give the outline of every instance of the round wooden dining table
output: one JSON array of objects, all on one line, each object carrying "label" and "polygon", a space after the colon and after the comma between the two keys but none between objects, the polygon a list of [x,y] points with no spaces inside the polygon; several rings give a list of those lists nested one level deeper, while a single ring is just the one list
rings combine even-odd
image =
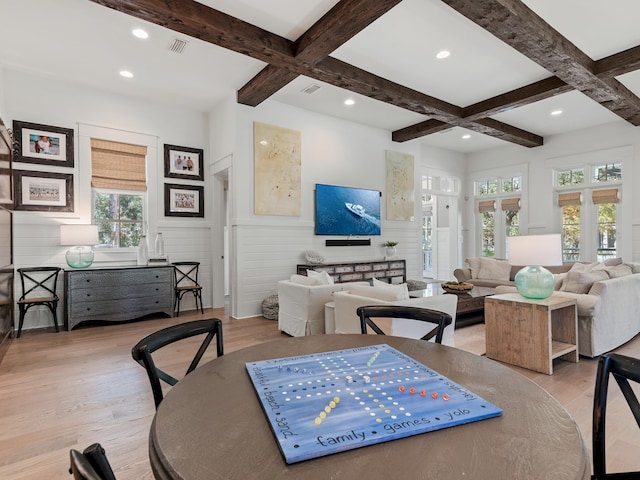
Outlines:
[{"label": "round wooden dining table", "polygon": [[[281,339],[253,346],[225,355],[199,367],[170,390],[158,408],[150,432],[150,462],[156,479],[212,480],[289,479],[435,479],[439,480],[564,479],[589,479],[591,472],[588,454],[578,427],[564,407],[544,390],[525,377],[498,362],[457,349],[420,340],[378,335],[315,335]],[[246,363],[250,362],[375,345],[387,344],[504,410],[500,416],[291,464],[285,462],[246,369]]]}]

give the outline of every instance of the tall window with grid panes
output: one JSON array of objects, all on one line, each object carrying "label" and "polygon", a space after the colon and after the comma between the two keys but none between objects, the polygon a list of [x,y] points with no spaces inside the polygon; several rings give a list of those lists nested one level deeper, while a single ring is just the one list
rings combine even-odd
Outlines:
[{"label": "tall window with grid panes", "polygon": [[[507,237],[519,235],[519,225],[520,197],[522,193],[522,176],[512,176],[510,177],[500,177],[491,179],[476,181],[475,187],[481,235],[481,255],[487,257],[497,257],[504,258],[508,257],[507,246]],[[496,205],[500,206],[497,214]]]},{"label": "tall window with grid panes", "polygon": [[622,163],[606,163],[594,165],[584,165],[566,169],[555,170],[555,179],[558,203],[561,214],[563,257],[564,261],[591,260],[603,261],[617,256],[617,227],[619,192],[618,186],[622,181]]}]

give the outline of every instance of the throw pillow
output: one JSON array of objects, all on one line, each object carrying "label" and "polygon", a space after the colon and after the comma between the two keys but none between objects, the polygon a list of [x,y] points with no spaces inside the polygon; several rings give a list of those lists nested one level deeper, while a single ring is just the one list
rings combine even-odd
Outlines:
[{"label": "throw pillow", "polygon": [[588,272],[592,270],[598,266],[599,264],[598,262],[590,263],[585,263],[575,262],[571,267],[569,271],[572,272]]},{"label": "throw pillow", "polygon": [[480,269],[480,258],[475,257],[473,258],[468,258],[464,260],[468,264],[471,271],[471,278],[478,278],[478,273]]},{"label": "throw pillow", "polygon": [[320,285],[316,279],[308,277],[303,275],[293,274],[290,278],[291,282],[296,284],[305,285],[309,286]]},{"label": "throw pillow", "polygon": [[508,261],[485,258],[480,258],[480,268],[477,279],[495,280],[508,282],[510,278],[511,266]]},{"label": "throw pillow", "polygon": [[587,294],[591,288],[591,287],[596,281],[605,280],[609,278],[606,272],[602,270],[598,270],[590,272],[584,272],[568,271],[560,291],[570,292],[580,294]]},{"label": "throw pillow", "polygon": [[311,278],[315,279],[322,285],[333,285],[334,281],[332,277],[325,271],[321,271],[307,270],[307,275]]},{"label": "throw pillow", "polygon": [[553,274],[554,278],[554,290],[557,291],[561,289],[564,280],[568,272],[564,272],[564,273],[557,274]]},{"label": "throw pillow", "polygon": [[387,291],[396,295],[398,300],[404,300],[409,299],[408,286],[406,283],[400,284],[392,284],[385,282],[379,280],[373,277],[372,281],[373,287],[377,288],[386,289]]}]

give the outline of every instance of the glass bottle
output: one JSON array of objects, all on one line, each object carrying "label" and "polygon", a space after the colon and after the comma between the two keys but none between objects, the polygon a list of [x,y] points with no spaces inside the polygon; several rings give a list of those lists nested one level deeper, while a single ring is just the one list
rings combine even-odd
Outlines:
[{"label": "glass bottle", "polygon": [[164,243],[163,234],[159,231],[156,236],[155,243],[155,256],[158,257],[163,257],[164,255]]},{"label": "glass bottle", "polygon": [[140,240],[137,251],[137,265],[142,265],[146,266],[148,262],[148,248],[147,239],[145,235],[141,235]]}]

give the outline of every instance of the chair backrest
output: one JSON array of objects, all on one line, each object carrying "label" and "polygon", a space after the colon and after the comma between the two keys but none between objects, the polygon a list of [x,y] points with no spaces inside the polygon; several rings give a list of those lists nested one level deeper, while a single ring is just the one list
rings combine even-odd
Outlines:
[{"label": "chair backrest", "polygon": [[95,443],[86,448],[83,452],[73,449],[70,450],[70,464],[69,473],[73,474],[75,480],[115,480],[115,476],[107,458],[104,449],[99,443]]},{"label": "chair backrest", "polygon": [[171,326],[150,334],[138,342],[132,349],[132,355],[135,361],[142,365],[146,370],[150,381],[156,409],[164,398],[160,381],[161,380],[172,386],[178,383],[177,379],[156,366],[152,357],[153,352],[169,344],[198,335],[206,335],[203,341],[186,371],[185,376],[194,370],[214,337],[216,337],[217,347],[217,355],[222,356],[224,352],[223,348],[222,323],[220,319],[202,319]]},{"label": "chair backrest", "polygon": [[45,296],[48,297],[58,298],[56,293],[58,274],[62,269],[59,267],[30,267],[26,268],[21,268],[17,269],[20,275],[22,291],[20,300],[32,298],[36,296],[41,297]]},{"label": "chair backrest", "polygon": [[393,305],[372,305],[368,306],[357,307],[357,314],[360,318],[361,328],[361,333],[368,334],[368,326],[376,333],[380,335],[386,335],[371,318],[401,318],[431,323],[436,326],[424,335],[421,339],[427,341],[435,337],[435,342],[440,344],[442,341],[443,332],[446,326],[452,324],[452,317],[448,314],[438,311],[424,308],[407,306]]},{"label": "chair backrest", "polygon": [[640,472],[614,473],[607,475],[606,470],[606,464],[605,425],[609,378],[611,374],[616,381],[640,429],[640,404],[629,383],[629,380],[640,384],[640,360],[626,356],[613,353],[603,354],[599,359],[595,385],[592,434],[593,468],[592,480],[598,480],[612,478],[640,478]]},{"label": "chair backrest", "polygon": [[195,286],[199,285],[198,280],[198,276],[199,262],[173,262],[175,279],[175,287],[186,286]]}]

